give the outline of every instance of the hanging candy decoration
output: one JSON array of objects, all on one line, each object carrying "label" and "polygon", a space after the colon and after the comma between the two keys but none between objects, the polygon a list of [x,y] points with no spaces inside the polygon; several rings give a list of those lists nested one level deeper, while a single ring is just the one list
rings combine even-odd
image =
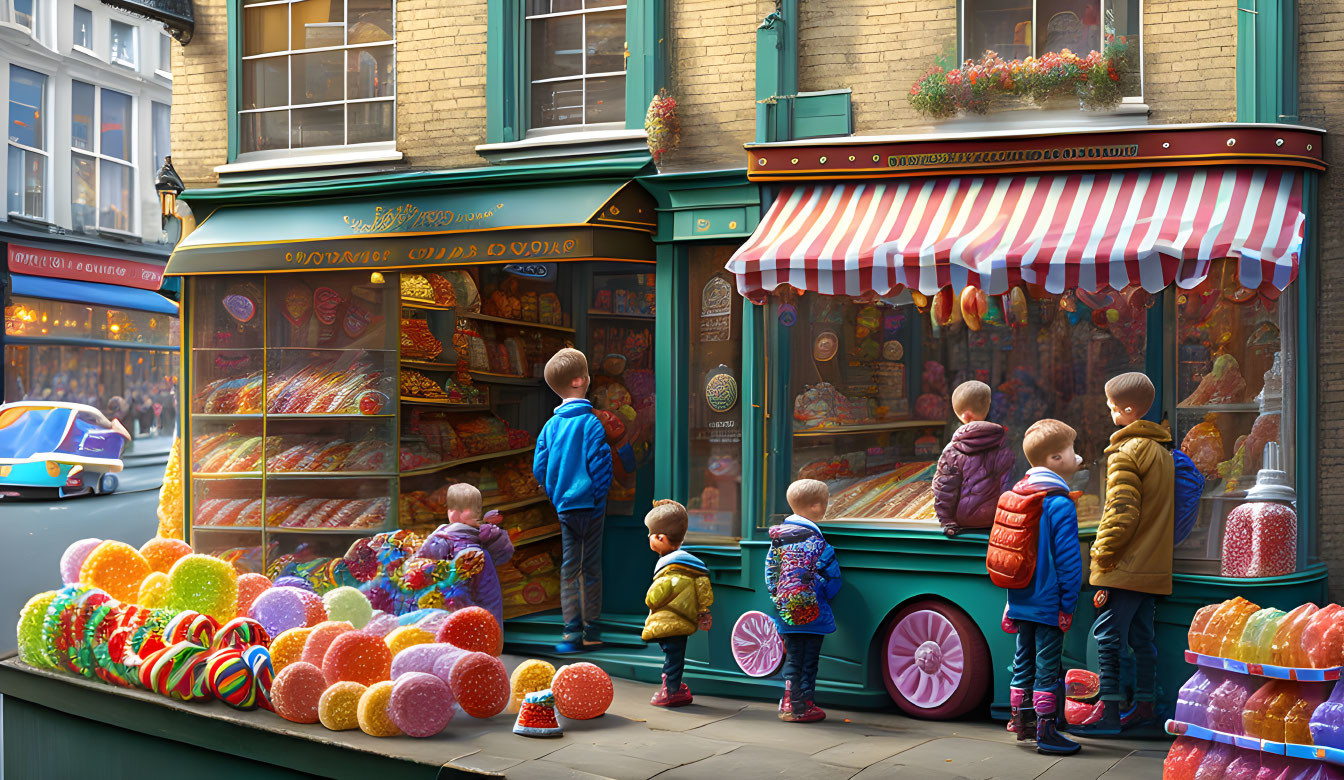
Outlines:
[{"label": "hanging candy decoration", "polygon": [[961,290],[959,305],[962,318],[969,329],[973,331],[979,331],[988,311],[989,300],[984,291],[972,286],[967,286]]},{"label": "hanging candy decoration", "polygon": [[1029,324],[1029,310],[1027,300],[1027,294],[1022,286],[1014,286],[1002,299],[1002,305],[1006,322],[1011,327],[1017,328],[1024,327]]},{"label": "hanging candy decoration", "polygon": [[931,316],[935,325],[941,327],[948,327],[962,319],[962,314],[957,295],[949,288],[941,288],[932,299]]},{"label": "hanging candy decoration", "polygon": [[911,298],[918,313],[925,314],[930,310],[931,302],[930,297],[912,288],[910,291]]}]

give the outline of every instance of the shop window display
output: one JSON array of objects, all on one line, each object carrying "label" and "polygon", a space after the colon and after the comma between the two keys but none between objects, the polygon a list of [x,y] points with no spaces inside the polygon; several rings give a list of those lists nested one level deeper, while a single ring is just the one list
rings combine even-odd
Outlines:
[{"label": "shop window display", "polygon": [[732,248],[695,246],[690,250],[689,373],[689,452],[688,495],[689,535],[710,537],[706,541],[737,539],[740,535],[742,437],[740,396],[742,299],[734,291],[731,277],[722,270]]}]

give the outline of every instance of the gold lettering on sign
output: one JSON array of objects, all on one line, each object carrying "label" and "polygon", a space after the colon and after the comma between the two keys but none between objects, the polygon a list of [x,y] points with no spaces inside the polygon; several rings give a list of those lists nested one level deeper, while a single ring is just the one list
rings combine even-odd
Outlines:
[{"label": "gold lettering on sign", "polygon": [[1087,159],[1109,159],[1138,157],[1140,147],[1136,144],[1125,145],[1081,147],[1069,147],[1035,150],[1006,150],[934,153],[926,154],[892,155],[888,157],[888,166],[894,168],[941,166],[962,166]]},{"label": "gold lettering on sign", "polygon": [[351,251],[315,251],[311,252],[297,251],[286,252],[285,259],[287,263],[304,266],[346,266],[355,265],[382,264],[387,262],[390,257],[390,250],[373,250]]},{"label": "gold lettering on sign", "polygon": [[379,206],[374,208],[372,217],[367,220],[347,215],[342,219],[354,233],[383,233],[397,231],[418,231],[443,229],[489,219],[504,207],[501,203],[487,210],[468,211],[462,212],[445,209],[425,211],[410,202],[391,208]]}]

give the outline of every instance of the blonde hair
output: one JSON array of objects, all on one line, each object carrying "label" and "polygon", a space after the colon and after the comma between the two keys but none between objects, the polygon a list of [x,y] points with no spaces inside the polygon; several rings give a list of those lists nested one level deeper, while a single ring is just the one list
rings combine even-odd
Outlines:
[{"label": "blonde hair", "polygon": [[1073,444],[1076,439],[1076,431],[1070,426],[1056,419],[1042,419],[1030,426],[1024,434],[1023,449],[1029,463],[1034,467],[1045,466],[1050,456]]},{"label": "blonde hair", "polygon": [[573,381],[587,376],[589,372],[588,363],[584,354],[577,349],[566,347],[555,353],[547,362],[544,371],[545,381],[552,390],[558,394],[562,394],[570,388]]},{"label": "blonde hair", "polygon": [[483,510],[483,501],[481,492],[473,485],[458,482],[449,486],[445,492],[444,503],[448,512],[469,510],[474,512],[479,520]]},{"label": "blonde hair", "polygon": [[800,507],[810,507],[820,504],[824,510],[829,503],[830,493],[826,483],[813,479],[799,479],[790,484],[786,493],[786,499],[791,509],[796,513]]},{"label": "blonde hair", "polygon": [[670,543],[679,547],[684,540],[689,524],[689,517],[685,506],[674,500],[669,499],[655,500],[653,507],[646,515],[644,522],[650,534],[664,534]]},{"label": "blonde hair", "polygon": [[981,417],[986,417],[990,409],[992,396],[991,388],[985,383],[974,379],[960,384],[953,392],[951,401],[954,412],[959,419],[964,412],[969,411]]},{"label": "blonde hair", "polygon": [[1105,384],[1105,394],[1112,403],[1120,409],[1131,408],[1136,415],[1143,416],[1150,410],[1155,398],[1155,388],[1152,382],[1145,374],[1138,372],[1129,372],[1112,378]]}]

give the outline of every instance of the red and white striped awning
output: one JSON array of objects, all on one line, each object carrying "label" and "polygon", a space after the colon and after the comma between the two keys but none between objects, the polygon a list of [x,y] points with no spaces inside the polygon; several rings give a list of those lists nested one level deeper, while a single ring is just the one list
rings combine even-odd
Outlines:
[{"label": "red and white striped awning", "polygon": [[780,285],[834,295],[887,294],[910,286],[930,296],[943,287],[975,286],[997,296],[1020,282],[1040,284],[1053,294],[1075,287],[1090,291],[1138,284],[1153,293],[1174,283],[1187,289],[1204,280],[1214,259],[1239,258],[1240,284],[1253,289],[1268,283],[1282,291],[1295,277],[1303,233],[1302,174],[1294,169],[1227,167],[1166,169],[1048,175],[938,177],[885,183],[801,184],[783,189],[752,236],[726,263],[742,294],[758,302]]}]

